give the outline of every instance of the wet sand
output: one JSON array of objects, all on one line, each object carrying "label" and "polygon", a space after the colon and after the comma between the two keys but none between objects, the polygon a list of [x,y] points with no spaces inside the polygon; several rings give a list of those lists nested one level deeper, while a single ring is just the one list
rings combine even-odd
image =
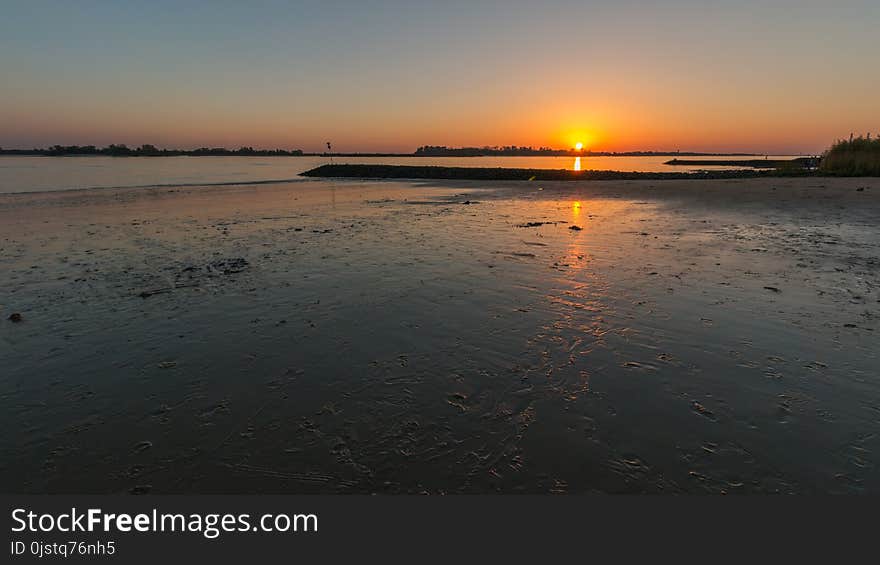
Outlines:
[{"label": "wet sand", "polygon": [[715,181],[483,182],[305,181],[274,185],[105,190],[0,195],[0,425],[0,478],[5,492],[444,493],[875,493],[880,492],[880,359],[880,179],[783,178]]}]

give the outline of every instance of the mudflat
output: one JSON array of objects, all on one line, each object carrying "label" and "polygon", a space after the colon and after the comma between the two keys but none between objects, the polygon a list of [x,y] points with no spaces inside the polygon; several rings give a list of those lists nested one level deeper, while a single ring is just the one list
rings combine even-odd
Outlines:
[{"label": "mudflat", "polygon": [[0,452],[0,481],[4,492],[298,493],[627,492],[829,493],[880,492],[880,179],[761,178],[732,180],[547,182],[427,182],[307,180],[287,184],[78,191],[0,195]]}]

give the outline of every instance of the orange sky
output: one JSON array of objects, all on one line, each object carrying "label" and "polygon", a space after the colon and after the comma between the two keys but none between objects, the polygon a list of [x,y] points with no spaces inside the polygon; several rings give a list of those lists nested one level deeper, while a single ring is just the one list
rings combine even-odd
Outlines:
[{"label": "orange sky", "polygon": [[388,1],[340,10],[321,2],[274,3],[257,11],[236,3],[206,6],[157,2],[143,8],[86,1],[47,12],[26,4],[10,7],[0,25],[0,65],[5,70],[0,103],[0,147],[24,147],[63,144],[149,143],[175,147],[247,145],[321,150],[327,140],[339,151],[411,151],[420,145],[522,145],[568,147],[582,140],[590,150],[680,150],[814,153],[851,132],[880,132],[880,73],[874,72],[880,11],[875,2],[780,2],[672,2],[657,7],[633,3],[551,2],[540,7],[528,2],[484,2],[426,6]]}]

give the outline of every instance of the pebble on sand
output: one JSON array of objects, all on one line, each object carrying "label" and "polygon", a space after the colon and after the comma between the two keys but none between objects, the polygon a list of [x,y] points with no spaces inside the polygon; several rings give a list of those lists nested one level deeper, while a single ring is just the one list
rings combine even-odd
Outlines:
[{"label": "pebble on sand", "polygon": [[14,323],[18,323],[23,321],[23,317],[20,313],[16,312],[11,314],[8,318],[8,320]]}]

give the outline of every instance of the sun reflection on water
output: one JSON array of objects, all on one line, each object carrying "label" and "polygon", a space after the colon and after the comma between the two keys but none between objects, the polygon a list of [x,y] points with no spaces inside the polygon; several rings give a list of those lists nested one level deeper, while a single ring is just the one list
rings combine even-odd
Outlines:
[{"label": "sun reflection on water", "polygon": [[581,157],[575,157],[573,168],[574,171],[581,171]]}]

